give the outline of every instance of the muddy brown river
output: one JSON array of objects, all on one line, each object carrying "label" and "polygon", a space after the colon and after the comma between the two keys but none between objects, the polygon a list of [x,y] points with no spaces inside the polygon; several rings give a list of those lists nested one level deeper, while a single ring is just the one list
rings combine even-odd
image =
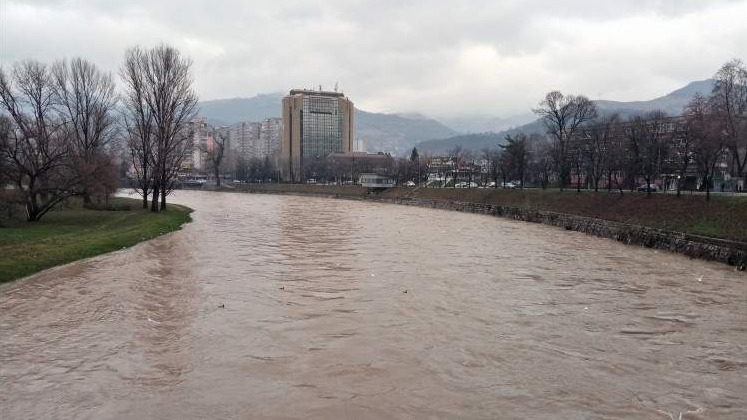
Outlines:
[{"label": "muddy brown river", "polygon": [[178,191],[171,200],[195,208],[194,221],[182,230],[125,250],[64,266],[0,287],[0,417],[4,419],[76,418],[351,419],[493,418],[520,419],[694,418],[747,419],[747,277],[729,267],[544,226],[478,215],[385,204],[319,198]]}]

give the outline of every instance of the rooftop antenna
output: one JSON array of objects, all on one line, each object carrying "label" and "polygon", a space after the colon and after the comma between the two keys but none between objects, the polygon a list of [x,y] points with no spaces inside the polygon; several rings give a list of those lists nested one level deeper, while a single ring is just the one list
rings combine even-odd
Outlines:
[{"label": "rooftop antenna", "polygon": [[319,88],[320,93],[322,90],[322,86],[320,83]]},{"label": "rooftop antenna", "polygon": [[338,92],[338,83],[337,81],[335,82],[334,91],[337,92]]}]

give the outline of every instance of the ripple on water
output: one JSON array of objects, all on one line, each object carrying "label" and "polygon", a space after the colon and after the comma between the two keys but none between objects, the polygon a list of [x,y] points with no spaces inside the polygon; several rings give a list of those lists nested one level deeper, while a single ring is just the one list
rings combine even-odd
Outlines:
[{"label": "ripple on water", "polygon": [[173,200],[195,208],[194,222],[178,232],[123,251],[58,268],[0,288],[0,403],[7,418],[352,418],[678,418],[747,418],[747,334],[747,283],[744,276],[726,267],[538,225],[469,214],[391,205],[300,197],[177,191]]}]

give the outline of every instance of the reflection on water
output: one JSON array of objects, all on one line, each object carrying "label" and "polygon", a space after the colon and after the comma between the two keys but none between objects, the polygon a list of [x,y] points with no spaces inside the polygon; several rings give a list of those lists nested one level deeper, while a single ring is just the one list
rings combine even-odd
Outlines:
[{"label": "reflection on water", "polygon": [[630,246],[548,227],[475,215],[391,205],[299,197],[179,192],[173,200],[195,207],[194,222],[181,231],[120,252],[45,272],[24,281],[0,287],[0,369],[2,418],[669,418],[743,418],[747,417],[747,281],[729,267]]}]

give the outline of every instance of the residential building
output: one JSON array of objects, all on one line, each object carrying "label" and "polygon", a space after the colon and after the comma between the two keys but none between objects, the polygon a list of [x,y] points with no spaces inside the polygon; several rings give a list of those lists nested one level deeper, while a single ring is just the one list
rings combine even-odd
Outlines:
[{"label": "residential building", "polygon": [[187,172],[194,171],[203,172],[207,163],[206,148],[208,143],[212,142],[211,132],[211,128],[207,123],[203,117],[196,117],[188,124],[188,137],[191,139],[190,144],[187,145],[181,169]]},{"label": "residential building", "polygon": [[259,149],[260,157],[276,157],[280,150],[280,139],[282,128],[282,118],[269,118],[264,120],[260,124]]},{"label": "residential building", "polygon": [[257,122],[247,122],[239,122],[231,127],[231,149],[235,151],[237,156],[247,161],[254,157],[259,156],[260,150],[260,142],[261,124]]},{"label": "residential building", "polygon": [[281,118],[269,118],[259,122],[244,122],[238,123],[230,127],[230,149],[235,152],[237,156],[247,161],[255,158],[264,159],[268,157],[274,160],[279,151],[280,145],[280,137],[282,122]]}]

